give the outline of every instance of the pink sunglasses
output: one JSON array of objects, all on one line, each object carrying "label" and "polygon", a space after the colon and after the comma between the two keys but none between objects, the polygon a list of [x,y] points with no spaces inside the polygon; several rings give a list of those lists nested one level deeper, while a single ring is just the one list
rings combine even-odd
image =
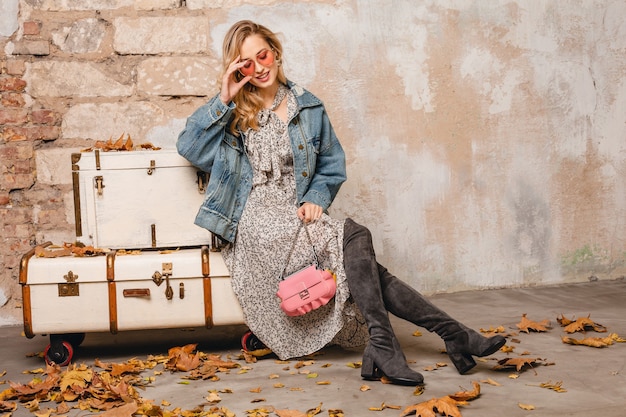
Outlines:
[{"label": "pink sunglasses", "polygon": [[[265,49],[256,54],[256,62],[262,66],[267,67],[271,66],[274,62],[275,58],[275,53],[271,50]],[[244,77],[247,76],[253,75],[256,69],[255,60],[251,59],[244,60],[245,64],[238,70]]]}]

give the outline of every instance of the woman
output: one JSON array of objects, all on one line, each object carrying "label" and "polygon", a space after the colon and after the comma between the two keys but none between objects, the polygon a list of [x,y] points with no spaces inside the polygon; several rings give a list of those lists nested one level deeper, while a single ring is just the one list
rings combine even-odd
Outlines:
[{"label": "woman", "polygon": [[[378,379],[384,375],[394,383],[405,385],[423,385],[422,375],[410,369],[389,321],[388,311],[440,335],[445,341],[448,354],[461,374],[476,366],[472,357],[492,354],[506,342],[501,336],[488,339],[458,323],[376,262],[370,232],[350,219],[344,221],[331,218],[326,213],[346,177],[344,152],[334,132],[322,102],[309,92],[287,80],[282,68],[283,46],[269,29],[249,21],[239,21],[231,27],[224,39],[221,91],[191,115],[177,142],[178,152],[196,166],[211,174],[205,200],[196,218],[196,224],[208,229],[229,243],[222,251],[231,275],[234,292],[241,304],[249,329],[281,359],[304,356],[331,344],[349,347],[367,344],[363,355],[362,378]],[[315,252],[321,266],[336,273],[337,290],[333,301],[302,316],[289,317],[280,308],[276,294],[282,270],[289,273],[311,264]],[[301,223],[306,224],[307,233],[299,233]]]}]

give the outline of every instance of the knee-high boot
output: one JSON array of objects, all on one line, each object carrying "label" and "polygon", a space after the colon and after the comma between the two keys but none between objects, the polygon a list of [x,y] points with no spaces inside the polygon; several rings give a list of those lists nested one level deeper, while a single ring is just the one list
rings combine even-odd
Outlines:
[{"label": "knee-high boot", "polygon": [[466,373],[476,365],[472,356],[484,357],[493,354],[506,343],[506,339],[500,335],[488,338],[462,324],[434,305],[421,294],[409,285],[391,274],[386,268],[379,264],[378,269],[384,301],[388,311],[400,318],[404,319],[439,335],[444,340],[447,353],[460,374]]},{"label": "knee-high boot", "polygon": [[379,379],[384,375],[393,383],[403,385],[423,385],[423,376],[409,368],[404,355],[393,331],[382,295],[378,270],[369,230],[347,218],[345,225],[344,234],[344,263],[346,275],[351,294],[357,305],[367,322],[370,338],[363,355],[361,374],[364,379]]}]

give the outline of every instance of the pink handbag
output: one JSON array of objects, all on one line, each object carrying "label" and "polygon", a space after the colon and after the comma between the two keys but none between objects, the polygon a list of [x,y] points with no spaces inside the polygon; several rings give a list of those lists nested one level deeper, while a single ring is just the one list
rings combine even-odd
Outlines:
[{"label": "pink handbag", "polygon": [[279,284],[279,288],[277,295],[281,300],[280,307],[289,316],[299,316],[325,305],[334,297],[336,290],[336,280],[334,274],[327,270],[322,270],[317,267],[318,263],[317,256],[309,234],[308,229],[304,226],[309,242],[313,249],[314,257],[315,261],[313,265],[304,268],[283,279],[284,272],[294,248],[299,232],[303,226],[302,223],[299,229],[280,276],[281,280]]},{"label": "pink handbag", "polygon": [[336,284],[334,276],[327,270],[319,270],[316,265],[311,265],[289,276],[279,283],[279,289],[277,294],[282,300],[280,305],[283,310],[289,316],[299,316],[325,305],[334,297],[336,290]]}]

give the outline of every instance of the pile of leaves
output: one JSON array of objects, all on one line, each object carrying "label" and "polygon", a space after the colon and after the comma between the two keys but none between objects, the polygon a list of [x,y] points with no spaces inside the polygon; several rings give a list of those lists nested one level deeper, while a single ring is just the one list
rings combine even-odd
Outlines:
[{"label": "pile of leaves", "polygon": [[78,243],[64,243],[62,246],[54,245],[45,246],[39,245],[35,247],[35,257],[51,258],[71,256],[82,257],[107,255],[108,249],[96,248],[90,245],[85,245]]},{"label": "pile of leaves", "polygon": [[132,140],[130,134],[127,135],[123,134],[115,141],[110,137],[107,141],[97,140],[93,147],[81,150],[84,152],[90,152],[96,149],[106,152],[111,151],[122,151],[145,150],[160,150],[161,148],[155,146],[149,142],[143,143],[137,146],[134,145]]},{"label": "pile of leaves", "polygon": [[[217,373],[241,367],[238,363],[223,359],[218,355],[195,352],[196,344],[191,344],[170,349],[167,356],[149,356],[145,361],[133,359],[123,363],[105,363],[96,359],[93,368],[83,364],[70,364],[64,371],[57,365],[47,365],[46,369],[31,371],[42,374],[25,384],[10,382],[10,388],[0,392],[0,412],[11,412],[17,409],[17,401],[39,417],[67,414],[71,409],[83,410],[103,416],[120,417],[135,415],[172,417],[181,416],[188,417],[213,416],[217,417],[232,415],[226,410],[213,407],[209,410],[184,410],[178,409],[168,410],[161,404],[156,404],[139,396],[138,389],[150,384],[155,379],[142,377],[141,373],[162,364],[165,370],[188,372],[186,379],[206,379],[217,378]],[[44,407],[44,403],[54,403],[56,406]]]},{"label": "pile of leaves", "polygon": [[[561,315],[561,317],[557,319],[558,323],[563,327],[565,332],[569,334],[580,332],[586,333],[588,331],[592,331],[600,333],[606,333],[608,328],[591,320],[589,316],[571,320]],[[599,348],[607,347],[615,343],[624,343],[626,340],[615,333],[611,333],[605,337],[588,337],[579,339],[563,336],[562,339],[563,343],[574,345],[580,345]]]}]

